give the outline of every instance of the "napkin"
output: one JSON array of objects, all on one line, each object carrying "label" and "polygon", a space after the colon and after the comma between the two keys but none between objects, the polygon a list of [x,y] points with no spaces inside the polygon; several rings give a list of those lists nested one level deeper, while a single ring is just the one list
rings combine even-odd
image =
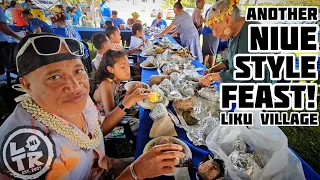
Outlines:
[{"label": "napkin", "polygon": [[171,117],[168,115],[163,118],[159,120],[154,121],[151,129],[149,135],[150,138],[153,138],[161,136],[177,136],[177,132],[175,131],[174,124],[172,121]]},{"label": "napkin", "polygon": [[188,170],[188,167],[179,167],[178,169],[177,167],[174,173],[174,176],[175,180],[191,180]]}]

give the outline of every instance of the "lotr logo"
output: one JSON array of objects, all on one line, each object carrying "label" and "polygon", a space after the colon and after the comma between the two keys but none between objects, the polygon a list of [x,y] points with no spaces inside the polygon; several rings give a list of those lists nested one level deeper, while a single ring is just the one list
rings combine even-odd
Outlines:
[{"label": "lotr logo", "polygon": [[25,179],[35,179],[39,177],[45,173],[50,167],[54,160],[56,156],[53,142],[50,137],[46,136],[41,129],[36,128],[32,127],[19,127],[13,131],[8,134],[7,137],[2,146],[2,160],[5,166],[12,175],[18,178]]}]

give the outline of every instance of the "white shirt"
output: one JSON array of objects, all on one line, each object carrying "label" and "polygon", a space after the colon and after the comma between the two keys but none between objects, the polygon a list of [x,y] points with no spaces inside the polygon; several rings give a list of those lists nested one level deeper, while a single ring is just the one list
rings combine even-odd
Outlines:
[{"label": "white shirt", "polygon": [[96,56],[92,61],[92,63],[97,70],[99,66],[103,56],[103,54],[101,54],[97,53]]},{"label": "white shirt", "polygon": [[[134,49],[140,46],[143,42],[144,41],[140,38],[134,37],[136,36],[131,36],[131,39],[129,49],[130,50]],[[140,55],[141,51],[137,51],[133,53],[131,54],[133,55]]]}]

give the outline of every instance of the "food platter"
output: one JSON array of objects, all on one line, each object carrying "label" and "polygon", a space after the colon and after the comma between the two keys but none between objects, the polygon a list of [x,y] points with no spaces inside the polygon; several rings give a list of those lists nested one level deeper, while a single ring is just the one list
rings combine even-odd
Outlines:
[{"label": "food platter", "polygon": [[140,68],[141,67],[145,69],[157,69],[158,67],[158,65],[155,65],[150,62],[150,61],[147,60],[143,62],[140,64]]},{"label": "food platter", "polygon": [[[156,105],[158,103],[152,103],[148,101],[150,100],[142,100],[144,101],[139,101],[137,104],[141,107],[145,109],[149,109],[149,110],[153,109]],[[161,103],[165,105],[167,108],[169,104],[169,101],[167,97],[164,97],[163,101]]]}]

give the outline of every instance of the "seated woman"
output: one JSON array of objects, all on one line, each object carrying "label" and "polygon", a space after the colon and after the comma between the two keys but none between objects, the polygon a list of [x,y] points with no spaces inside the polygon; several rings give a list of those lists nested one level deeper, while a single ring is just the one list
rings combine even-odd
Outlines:
[{"label": "seated woman", "polygon": [[[142,89],[137,88],[142,87],[140,83],[130,89],[124,94],[122,93],[123,87],[120,83],[122,81],[130,81],[130,68],[127,56],[124,51],[108,50],[103,56],[97,71],[93,75],[91,82],[91,89],[90,91],[93,98],[97,105],[97,107],[103,117],[104,116],[109,114],[116,113],[113,111],[123,100],[124,106],[128,109],[134,106],[137,102],[141,101],[143,97],[147,99],[147,96],[140,96]],[[122,127],[114,131],[108,136],[112,138],[117,137],[122,137],[124,136]],[[138,120],[134,118],[130,118],[130,124],[137,126]]]},{"label": "seated woman", "polygon": [[138,23],[142,24],[142,22],[143,21],[139,20],[140,15],[136,12],[134,12],[131,14],[134,21],[133,24]]},{"label": "seated woman", "polygon": [[[20,149],[14,151],[23,155],[35,153],[29,157],[25,156],[18,160],[21,164],[14,162],[0,164],[0,179],[17,178],[25,179],[23,177],[46,179],[98,179],[104,171],[109,171],[112,165],[109,158],[105,156],[104,135],[110,132],[126,113],[125,109],[131,106],[134,101],[145,99],[149,95],[139,95],[144,90],[139,90],[129,96],[127,101],[113,109],[113,112],[102,120],[89,95],[89,80],[81,60],[83,53],[82,44],[78,41],[59,41],[56,35],[44,34],[32,34],[23,38],[18,45],[16,57],[19,80],[23,88],[29,95],[18,104],[15,110],[0,127],[0,144],[12,144]],[[160,175],[172,173],[178,163],[177,158],[183,158],[182,146],[171,144],[169,145],[155,146],[148,152],[144,154],[124,170],[117,180],[138,179],[152,178]],[[0,162],[11,160],[10,146],[4,149],[9,153],[7,157],[0,156]],[[36,171],[27,171],[22,175],[21,170],[27,163],[31,167],[36,167]],[[42,46],[50,41],[50,53]],[[17,138],[7,139],[13,133],[17,134]],[[34,142],[42,142],[36,146]]]},{"label": "seated woman", "polygon": [[40,33],[44,32],[51,33],[52,31],[51,27],[45,22],[39,19],[33,17],[33,16],[29,9],[24,9],[26,10],[22,11],[22,17],[27,23],[28,21],[30,31],[33,33]]},{"label": "seated woman", "polygon": [[[233,59],[236,54],[248,54],[248,28],[249,24],[255,24],[260,22],[246,22],[244,17],[240,17],[240,10],[236,4],[236,0],[223,0],[215,3],[211,8],[207,16],[207,23],[213,31],[213,35],[219,37],[222,41],[230,39],[228,47],[228,58],[224,60],[220,63],[208,70],[204,72],[204,76],[201,82],[202,86],[208,86],[214,81],[220,81],[228,83],[238,83],[241,81],[235,81],[233,77],[234,68],[233,63]],[[272,82],[270,78],[270,73],[268,69],[269,68],[265,68],[265,79],[261,81],[250,81],[253,82]],[[216,20],[217,17],[223,17],[218,23]],[[229,15],[226,13],[230,11],[233,12]]]},{"label": "seated woman", "polygon": [[58,27],[52,32],[55,34],[62,37],[74,38],[80,41],[82,40],[82,39],[79,33],[74,27],[67,24],[66,22],[66,18],[65,14],[61,12],[61,13],[56,14],[55,16],[51,18],[52,23],[56,25]]}]

